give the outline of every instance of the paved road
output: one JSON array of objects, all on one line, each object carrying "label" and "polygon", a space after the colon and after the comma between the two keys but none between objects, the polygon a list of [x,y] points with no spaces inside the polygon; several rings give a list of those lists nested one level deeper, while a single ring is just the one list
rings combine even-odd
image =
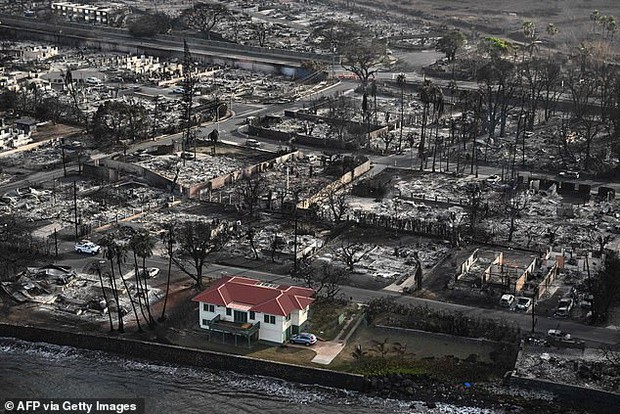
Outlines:
[{"label": "paved road", "polygon": [[[525,331],[530,331],[532,322],[531,315],[505,311],[484,309],[411,297],[392,292],[368,290],[345,286],[341,289],[345,296],[362,303],[378,297],[392,296],[397,303],[428,306],[434,309],[442,309],[461,312],[472,317],[482,317],[506,320],[517,324]],[[204,136],[214,128],[219,128],[221,140],[243,145],[246,138],[238,133],[238,129],[247,116],[279,113],[287,109],[294,109],[309,105],[311,100],[323,95],[352,90],[356,83],[344,81],[326,90],[297,102],[271,106],[238,104],[233,107],[234,115],[215,124],[205,124],[198,132],[198,136]],[[593,327],[565,320],[560,321],[539,316],[536,330],[542,332],[557,327],[572,333],[575,337],[584,339],[592,343],[620,343],[620,335],[617,330]],[[228,274],[244,275],[278,283],[295,284],[293,280],[287,277],[245,269],[209,264],[205,274],[218,277],[224,272]],[[12,188],[28,186],[35,183],[61,177],[63,173],[62,169],[39,172],[4,186],[0,187],[0,191],[7,191]],[[411,168],[411,154],[404,155],[383,157],[377,156],[370,157],[375,163],[384,166],[395,166],[401,168]],[[60,263],[70,265],[76,268],[82,268],[87,264],[84,257],[72,252],[72,243],[62,242],[60,248],[64,258]],[[132,149],[134,150],[182,139],[180,133],[137,144]],[[478,170],[480,176],[499,174],[501,170],[494,167],[481,166]],[[163,269],[167,268],[165,258],[153,257],[148,264]],[[275,151],[281,143],[264,141],[263,148]],[[605,184],[587,180],[578,180],[596,185]],[[620,184],[611,184],[615,187],[620,191]],[[309,151],[321,152],[311,148],[304,148]],[[74,170],[76,166],[71,166],[70,171]]]},{"label": "paved road", "polygon": [[[393,292],[369,290],[347,286],[342,286],[342,293],[345,297],[349,297],[360,303],[365,303],[373,299],[385,297],[391,297],[398,303],[417,306],[427,306],[432,309],[452,311],[457,311],[473,318],[487,318],[506,321],[516,324],[525,332],[531,331],[532,323],[532,315],[518,312],[492,309],[486,309],[413,297]],[[574,337],[582,339],[593,345],[600,344],[613,344],[620,343],[620,330],[596,327],[569,321],[537,316],[536,332],[545,332],[550,329],[561,329],[571,333]],[[257,278],[271,283],[288,284],[297,284],[298,282],[287,276],[278,275],[247,269],[213,264],[209,264],[206,269],[205,275],[217,278],[223,275],[236,275]]]},{"label": "paved road", "polygon": [[[388,297],[393,299],[396,303],[415,306],[427,306],[432,309],[459,312],[471,318],[483,318],[501,320],[518,325],[524,333],[532,330],[532,313],[523,313],[498,309],[487,309],[420,298],[384,290],[371,290],[342,285],[341,291],[343,296],[350,298],[357,303],[366,303],[373,299]],[[543,333],[550,329],[561,329],[570,333],[576,338],[585,340],[588,345],[595,346],[602,344],[615,344],[620,343],[620,330],[616,328],[605,328],[590,326],[564,319],[560,320],[536,315],[536,332]],[[217,279],[223,276],[230,276],[234,275],[254,278],[276,284],[298,284],[298,282],[289,276],[278,275],[258,270],[209,263],[205,265],[204,276]],[[74,268],[84,270],[89,262],[103,259],[100,255],[92,257],[72,252],[73,244],[69,242],[61,242],[60,251],[63,258],[56,263],[70,266]],[[160,278],[152,282],[164,285],[166,271],[168,264],[166,257],[156,255],[147,260],[147,266],[154,266],[161,269]],[[172,282],[190,279],[174,269]]]}]

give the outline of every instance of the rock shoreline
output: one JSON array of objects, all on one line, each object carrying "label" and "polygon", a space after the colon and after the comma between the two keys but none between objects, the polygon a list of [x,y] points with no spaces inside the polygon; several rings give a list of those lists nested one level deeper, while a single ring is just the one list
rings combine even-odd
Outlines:
[{"label": "rock shoreline", "polygon": [[[370,377],[325,369],[295,365],[211,351],[202,350],[163,343],[85,333],[68,332],[53,329],[7,324],[0,321],[0,336],[11,337],[33,342],[44,342],[58,345],[73,346],[77,348],[110,352],[126,356],[161,362],[238,372],[243,374],[267,376],[298,383],[331,387],[356,391],[372,396],[419,402],[431,409],[444,402],[451,405],[484,408],[512,413],[566,413],[566,407],[551,401],[546,401],[543,408],[540,400],[531,401],[525,398],[515,398],[486,390],[484,384],[454,386],[434,380],[427,376],[394,374]],[[412,408],[416,408],[416,404],[412,402]]]}]

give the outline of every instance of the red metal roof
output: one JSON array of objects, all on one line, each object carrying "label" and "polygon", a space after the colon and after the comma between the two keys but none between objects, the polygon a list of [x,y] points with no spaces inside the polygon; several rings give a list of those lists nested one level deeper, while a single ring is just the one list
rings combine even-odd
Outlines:
[{"label": "red metal roof", "polygon": [[234,277],[224,277],[192,299],[193,301],[235,308],[234,303],[250,306],[249,310],[274,315],[286,316],[295,310],[301,310],[305,308],[313,301],[312,297],[314,293],[312,289],[294,286],[271,284],[254,279],[232,276]]}]

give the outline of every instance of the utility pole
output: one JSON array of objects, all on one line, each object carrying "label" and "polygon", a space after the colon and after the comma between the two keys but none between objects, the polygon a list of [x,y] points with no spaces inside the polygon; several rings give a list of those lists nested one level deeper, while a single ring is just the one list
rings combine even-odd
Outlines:
[{"label": "utility pole", "polygon": [[75,231],[75,238],[76,244],[79,240],[78,229],[78,218],[77,197],[77,189],[76,182],[74,179],[73,186],[73,191],[74,211]]},{"label": "utility pole", "polygon": [[297,254],[298,236],[298,214],[297,207],[299,196],[299,190],[296,190],[294,194],[295,195],[294,200],[295,200],[294,211],[294,272],[298,271],[297,270],[298,262]]},{"label": "utility pole", "polygon": [[535,315],[536,302],[536,298],[533,298],[532,305],[532,324],[531,333],[534,334],[535,332],[535,326],[537,321]]},{"label": "utility pole", "polygon": [[55,252],[55,258],[58,258],[58,245],[57,230],[58,229],[54,228],[54,234]]},{"label": "utility pole", "polygon": [[67,175],[66,162],[65,151],[64,138],[62,138],[61,141],[62,162],[63,166],[63,176],[66,177]]}]

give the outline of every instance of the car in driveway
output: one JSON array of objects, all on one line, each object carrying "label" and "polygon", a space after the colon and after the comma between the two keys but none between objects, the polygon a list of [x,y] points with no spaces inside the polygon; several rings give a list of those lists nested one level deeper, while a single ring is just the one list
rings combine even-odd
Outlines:
[{"label": "car in driveway", "polygon": [[570,334],[561,330],[557,329],[552,329],[548,330],[547,335],[548,337],[557,340],[570,340],[572,339]]},{"label": "car in driveway", "polygon": [[160,272],[160,269],[156,267],[148,267],[145,269],[141,269],[138,271],[138,275],[142,278],[153,278],[157,277]]},{"label": "car in driveway", "polygon": [[558,302],[558,306],[554,314],[554,316],[559,317],[566,318],[564,317],[569,317],[573,307],[574,306],[574,302],[572,298],[563,298]]},{"label": "car in driveway", "polygon": [[501,177],[495,174],[494,174],[487,177],[486,180],[489,183],[497,183],[501,181]]},{"label": "car in driveway", "polygon": [[511,294],[505,294],[501,296],[500,301],[500,306],[508,308],[511,308],[515,300],[515,296]]},{"label": "car in driveway", "polygon": [[88,240],[84,240],[77,242],[74,246],[74,250],[79,253],[82,253],[94,255],[98,254],[101,250],[101,246],[98,245]]},{"label": "car in driveway", "polygon": [[520,311],[527,311],[532,305],[532,299],[527,297],[518,297],[516,300],[516,309]]},{"label": "car in driveway", "polygon": [[309,346],[314,344],[318,341],[315,335],[310,333],[298,333],[300,334],[295,334],[290,336],[289,341],[290,343],[299,344]]}]

